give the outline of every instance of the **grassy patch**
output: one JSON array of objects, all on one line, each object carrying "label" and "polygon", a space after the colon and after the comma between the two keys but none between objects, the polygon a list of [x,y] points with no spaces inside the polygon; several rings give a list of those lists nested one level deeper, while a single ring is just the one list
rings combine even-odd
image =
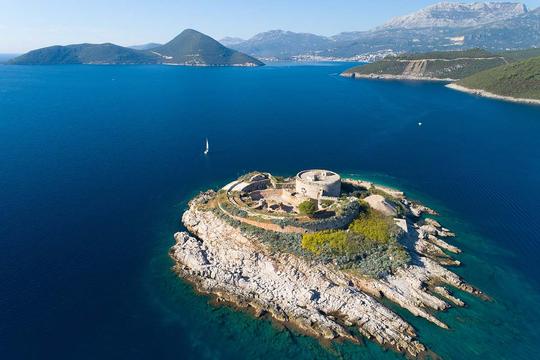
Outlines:
[{"label": "grassy patch", "polygon": [[349,230],[355,234],[361,235],[367,239],[381,243],[387,243],[392,240],[396,233],[395,226],[392,219],[378,212],[368,208],[360,214],[358,218],[351,223]]},{"label": "grassy patch", "polygon": [[364,275],[376,277],[389,273],[409,262],[410,258],[407,252],[398,242],[399,228],[393,223],[392,219],[370,209],[364,209],[357,219],[351,223],[348,230],[331,230],[302,234],[301,247],[314,258],[326,263],[331,262],[343,269],[350,269]]},{"label": "grassy patch", "polygon": [[328,231],[324,231],[313,233],[307,233],[302,236],[302,247],[311,252],[318,255],[326,251],[339,254],[344,254],[348,252],[350,243],[348,240],[348,236],[347,232],[340,230],[330,230]]}]

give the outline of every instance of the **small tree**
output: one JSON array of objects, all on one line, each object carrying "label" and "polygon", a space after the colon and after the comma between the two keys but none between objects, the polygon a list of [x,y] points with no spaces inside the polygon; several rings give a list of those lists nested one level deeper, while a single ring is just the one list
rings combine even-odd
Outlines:
[{"label": "small tree", "polygon": [[312,199],[308,199],[299,204],[298,209],[301,215],[302,214],[307,215],[311,217],[318,210],[317,207],[317,203],[316,201]]}]

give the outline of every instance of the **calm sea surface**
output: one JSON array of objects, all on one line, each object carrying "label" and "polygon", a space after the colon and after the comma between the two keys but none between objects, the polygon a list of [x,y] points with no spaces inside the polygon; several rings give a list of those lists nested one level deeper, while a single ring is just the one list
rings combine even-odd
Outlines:
[{"label": "calm sea surface", "polygon": [[[401,357],[368,341],[360,347],[346,343],[326,347],[266,320],[255,320],[248,314],[210,305],[207,297],[196,295],[190,286],[174,276],[167,253],[187,201],[198,191],[223,184],[250,170],[265,170],[287,176],[305,168],[322,167],[399,187],[441,212],[441,222],[459,234],[454,242],[465,251],[458,258],[465,264],[455,271],[494,298],[490,303],[459,293],[469,306],[437,315],[452,327],[445,331],[400,309],[395,309],[416,327],[423,342],[444,359],[540,359],[540,107],[503,103],[451,91],[440,84],[364,81],[340,78],[337,74],[348,66],[342,65],[270,66],[259,68],[192,68],[157,66],[66,66],[48,67],[0,66],[0,359],[242,359],[393,359]],[[207,158],[202,155],[205,137],[209,138],[211,152]]]}]

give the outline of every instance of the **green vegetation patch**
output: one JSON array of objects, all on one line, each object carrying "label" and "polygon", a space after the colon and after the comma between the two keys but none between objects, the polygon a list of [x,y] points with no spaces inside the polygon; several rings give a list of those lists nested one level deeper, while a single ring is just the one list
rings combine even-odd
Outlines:
[{"label": "green vegetation patch", "polygon": [[468,88],[484,90],[499,95],[519,98],[540,99],[540,57],[536,57],[530,59],[498,67],[475,74],[458,82],[458,84]]},{"label": "green vegetation patch", "polygon": [[[481,49],[473,49],[461,51],[444,51],[410,54],[404,54],[396,56],[389,56],[382,60],[372,63],[353,67],[343,73],[348,74],[355,73],[367,75],[373,74],[378,75],[403,75],[406,69],[412,70],[416,68],[419,72],[416,76],[444,79],[463,79],[490,69],[494,69],[510,63],[518,62],[540,56],[540,48],[506,51],[494,53]],[[513,93],[521,94],[531,84],[525,79],[520,79],[518,74],[516,80],[499,86],[491,83],[497,79],[491,76],[496,73],[500,73],[500,68],[493,73],[480,75],[477,79],[471,79],[478,88],[482,85],[491,87],[494,93],[503,95],[499,89],[507,89],[505,95],[509,96]],[[531,74],[531,68],[522,64],[512,69],[520,68],[519,72],[525,77]],[[533,99],[536,90],[532,89],[528,96]],[[517,86],[518,90],[513,92],[511,86]],[[505,70],[510,74],[512,70]],[[422,60],[428,60],[421,64]]]},{"label": "green vegetation patch", "polygon": [[301,214],[310,216],[314,215],[317,210],[318,206],[316,201],[311,199],[309,199],[304,201],[298,205],[298,209],[300,213]]},{"label": "green vegetation patch", "polygon": [[393,222],[392,218],[387,217],[380,213],[369,208],[366,211],[362,212],[358,218],[352,222],[349,228],[350,231],[356,234],[361,235],[367,239],[381,243],[387,243],[397,236],[396,226]]},{"label": "green vegetation patch", "polygon": [[392,59],[392,58],[404,60],[411,60],[434,59],[444,59],[449,60],[449,59],[472,58],[486,58],[498,56],[490,52],[480,48],[476,48],[460,51],[438,51],[423,53],[414,53],[402,54],[395,57],[387,57],[384,59]]},{"label": "green vegetation patch", "polygon": [[496,67],[506,63],[502,57],[496,57],[490,58],[470,58],[442,59],[430,58],[422,63],[422,59],[408,61],[405,59],[387,59],[374,63],[358,66],[345,71],[345,73],[357,73],[367,75],[371,74],[382,75],[404,75],[405,70],[410,66],[413,68],[419,69],[415,76],[430,78],[445,79],[460,79],[484,70]]},{"label": "green vegetation patch", "polygon": [[531,49],[515,50],[503,51],[498,53],[498,55],[502,56],[509,62],[515,62],[525,60],[531,58],[540,56],[540,48],[529,48]]},{"label": "green vegetation patch", "polygon": [[400,231],[390,218],[370,209],[365,209],[350,225],[348,230],[329,230],[303,234],[301,242],[302,249],[306,250],[313,258],[326,262],[332,262],[341,269],[349,269],[367,276],[379,277],[407,264],[410,260],[409,254],[398,241]]},{"label": "green vegetation patch", "polygon": [[351,242],[346,231],[340,230],[329,230],[313,233],[307,233],[302,236],[302,247],[307,250],[317,255],[319,255],[324,252],[330,252],[336,254],[348,254],[351,250]]}]

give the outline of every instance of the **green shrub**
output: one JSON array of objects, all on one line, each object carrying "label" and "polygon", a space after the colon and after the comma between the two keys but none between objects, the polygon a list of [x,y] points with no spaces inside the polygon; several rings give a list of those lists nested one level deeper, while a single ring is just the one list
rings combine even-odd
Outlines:
[{"label": "green shrub", "polygon": [[308,199],[299,204],[298,209],[301,214],[311,216],[316,212],[318,208],[317,203],[316,201],[312,199]]},{"label": "green shrub", "polygon": [[326,200],[326,199],[321,201],[321,205],[325,207],[331,206],[335,201],[330,200]]},{"label": "green shrub", "polygon": [[[340,269],[356,271],[364,275],[372,277],[381,277],[409,263],[410,259],[409,254],[397,241],[397,236],[390,235],[390,240],[386,243],[369,239],[353,231],[337,230],[328,230],[312,233],[303,234],[274,232],[243,223],[224,214],[218,207],[212,210],[214,214],[231,225],[237,228],[247,237],[255,239],[268,246],[275,253],[289,253],[304,258],[309,261],[326,264],[331,263]],[[353,207],[357,212],[361,204],[356,201]]]},{"label": "green shrub", "polygon": [[327,231],[323,231],[314,233],[307,233],[302,236],[302,247],[317,255],[319,255],[328,249],[332,252],[339,253],[346,253],[348,248],[348,237],[346,231],[336,230],[331,230]]},{"label": "green shrub", "polygon": [[354,233],[361,235],[368,239],[382,243],[388,243],[393,238],[396,233],[392,219],[378,212],[368,208],[355,220],[349,225],[349,230]]}]

